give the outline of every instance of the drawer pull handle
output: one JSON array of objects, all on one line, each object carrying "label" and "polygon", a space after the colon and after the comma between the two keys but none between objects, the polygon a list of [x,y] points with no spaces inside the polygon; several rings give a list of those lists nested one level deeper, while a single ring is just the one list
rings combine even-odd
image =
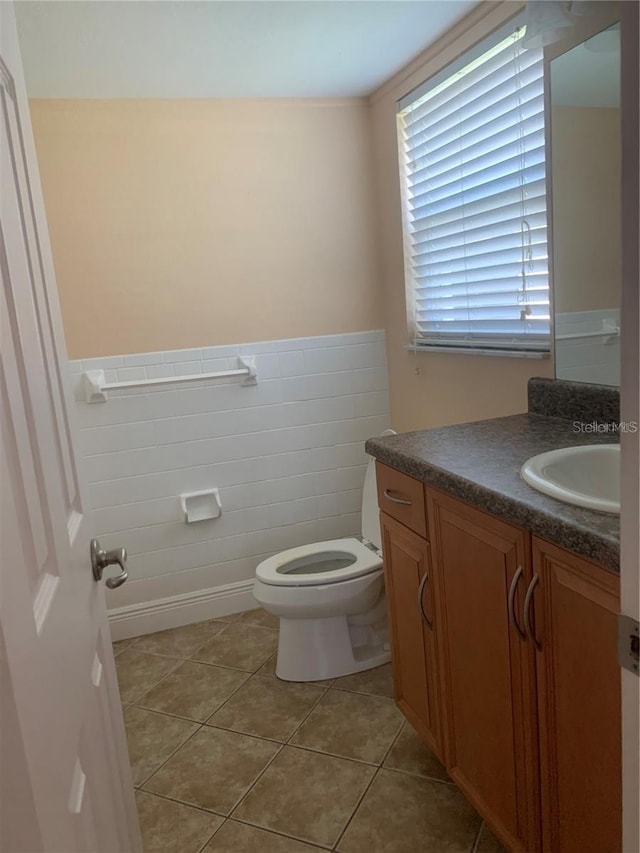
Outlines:
[{"label": "drawer pull handle", "polygon": [[428,579],[428,572],[425,572],[419,586],[418,593],[418,606],[423,620],[429,629],[433,631],[433,623],[426,614],[424,608],[423,598],[424,588]]},{"label": "drawer pull handle", "polygon": [[539,651],[543,648],[536,638],[531,623],[531,613],[533,602],[533,597],[535,589],[539,581],[539,576],[535,573],[526,592],[524,607],[524,611],[525,629],[528,637]]},{"label": "drawer pull handle", "polygon": [[412,506],[412,501],[394,496],[388,489],[384,489],[384,495],[387,499],[396,504],[404,506]]},{"label": "drawer pull handle", "polygon": [[510,587],[508,597],[508,612],[510,621],[523,641],[527,639],[525,632],[523,631],[518,622],[515,613],[515,597],[518,584],[523,574],[523,567],[519,566],[513,577]]}]

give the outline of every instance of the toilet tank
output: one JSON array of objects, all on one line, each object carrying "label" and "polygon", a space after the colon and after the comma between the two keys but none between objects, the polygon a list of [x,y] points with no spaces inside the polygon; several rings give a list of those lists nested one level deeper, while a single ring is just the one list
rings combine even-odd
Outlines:
[{"label": "toilet tank", "polygon": [[[362,498],[361,533],[363,539],[369,541],[381,551],[382,543],[379,521],[375,459],[370,457],[368,463],[365,477]],[[384,436],[397,434],[394,430],[389,429],[380,434]]]}]

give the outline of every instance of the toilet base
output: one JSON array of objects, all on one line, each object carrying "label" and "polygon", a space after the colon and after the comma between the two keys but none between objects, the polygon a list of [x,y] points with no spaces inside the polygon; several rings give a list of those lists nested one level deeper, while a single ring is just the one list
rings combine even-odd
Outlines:
[{"label": "toilet base", "polygon": [[277,677],[283,680],[301,682],[323,680],[355,673],[382,665],[390,660],[389,646],[385,618],[366,626],[349,624],[349,617],[342,615],[313,619],[290,619],[281,617],[276,670]]}]

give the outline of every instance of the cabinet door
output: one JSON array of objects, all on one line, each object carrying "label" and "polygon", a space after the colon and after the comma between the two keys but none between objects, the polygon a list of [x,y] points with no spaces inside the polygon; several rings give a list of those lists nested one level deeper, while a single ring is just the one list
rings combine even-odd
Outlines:
[{"label": "cabinet door", "polygon": [[543,847],[549,853],[619,853],[621,849],[621,680],[617,657],[617,615],[619,611],[619,580],[617,576],[534,537],[534,569],[541,580],[534,596],[535,630],[541,647],[537,655],[543,818]]},{"label": "cabinet door", "polygon": [[511,853],[539,850],[539,813],[538,800],[535,680],[535,664],[532,644],[523,639],[522,610],[524,592],[531,576],[529,534],[429,488],[428,503],[435,573],[440,587],[436,597],[440,606],[440,656],[443,684],[446,763],[449,773]]},{"label": "cabinet door", "polygon": [[435,631],[436,627],[433,598],[429,543],[384,513],[380,513],[382,535],[386,594],[388,601],[395,698],[400,709],[435,754],[442,757],[439,724],[438,681],[436,667]]}]

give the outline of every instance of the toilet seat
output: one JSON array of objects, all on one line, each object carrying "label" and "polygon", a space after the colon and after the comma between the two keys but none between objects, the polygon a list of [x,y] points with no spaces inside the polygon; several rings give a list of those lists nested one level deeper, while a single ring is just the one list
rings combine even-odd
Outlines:
[{"label": "toilet seat", "polygon": [[256,577],[265,584],[275,586],[322,586],[363,576],[380,569],[382,565],[382,557],[355,538],[342,538],[301,546],[286,550],[262,561],[256,569]]}]

